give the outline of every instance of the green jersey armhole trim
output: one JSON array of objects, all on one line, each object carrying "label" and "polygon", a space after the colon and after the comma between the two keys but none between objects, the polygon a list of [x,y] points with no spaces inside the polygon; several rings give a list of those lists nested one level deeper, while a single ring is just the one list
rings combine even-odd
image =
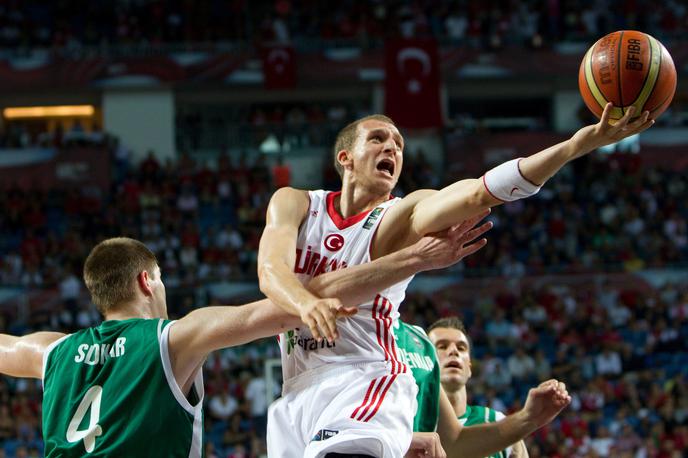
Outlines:
[{"label": "green jersey armhole trim", "polygon": [[[201,411],[204,399],[204,391],[202,371],[202,365],[198,370],[195,376],[192,389],[195,389],[199,399],[195,406],[192,406],[187,398],[183,393],[174,376],[170,361],[169,350],[169,332],[176,321],[172,321],[164,328],[160,334],[159,343],[160,351],[160,355],[164,373],[169,387],[173,395],[177,401],[190,415],[195,416]],[[162,325],[160,323],[158,327],[159,331]]]},{"label": "green jersey armhole trim", "polygon": [[41,379],[43,391],[45,388],[45,374],[47,366],[49,356],[53,349],[63,341],[73,334],[67,334],[51,343],[44,351],[42,361],[42,368]]},{"label": "green jersey armhole trim", "polygon": [[417,325],[409,325],[409,328],[413,329],[416,333],[421,335],[424,338],[429,341],[429,338],[425,330],[421,327]]},{"label": "green jersey armhole trim", "polygon": [[204,391],[202,365],[197,370],[192,388],[195,389],[199,399],[196,405],[192,406],[178,385],[173,373],[169,356],[169,332],[176,321],[171,321],[165,327],[163,318],[159,320],[158,327],[158,339],[160,351],[160,355],[164,374],[169,387],[178,404],[188,413],[193,417],[193,433],[188,458],[201,458],[203,455],[203,433],[202,429],[203,421],[203,413]]}]

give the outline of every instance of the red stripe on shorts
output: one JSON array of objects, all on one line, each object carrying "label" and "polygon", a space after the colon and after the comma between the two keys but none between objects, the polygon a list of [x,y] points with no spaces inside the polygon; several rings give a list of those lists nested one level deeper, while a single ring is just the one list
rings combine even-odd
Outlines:
[{"label": "red stripe on shorts", "polygon": [[363,401],[362,404],[357,407],[351,415],[350,418],[355,418],[359,410],[367,404],[370,394],[378,379],[376,378],[371,381],[366,393]]},{"label": "red stripe on shorts", "polygon": [[378,398],[380,392],[388,377],[387,375],[380,378],[380,382],[374,392],[370,400],[365,407],[361,412],[356,419],[360,421],[366,415],[369,410],[375,403]]},{"label": "red stripe on shorts", "polygon": [[396,374],[391,376],[391,378],[389,382],[382,393],[378,402],[371,414],[362,421],[367,422],[372,418],[373,418],[379,409],[389,389],[395,380],[397,376]]}]

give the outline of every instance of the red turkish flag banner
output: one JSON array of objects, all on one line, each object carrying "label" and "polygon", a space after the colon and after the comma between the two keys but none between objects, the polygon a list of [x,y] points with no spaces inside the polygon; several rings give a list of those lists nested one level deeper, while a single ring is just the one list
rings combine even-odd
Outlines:
[{"label": "red turkish flag banner", "polygon": [[288,46],[272,46],[263,49],[263,64],[264,84],[267,89],[286,89],[296,87],[296,70],[295,53],[293,48]]},{"label": "red turkish flag banner", "polygon": [[443,123],[440,99],[440,74],[437,43],[433,40],[427,39],[404,39],[386,42],[385,59],[385,113],[393,119],[398,126],[409,128],[419,128],[440,127]]}]

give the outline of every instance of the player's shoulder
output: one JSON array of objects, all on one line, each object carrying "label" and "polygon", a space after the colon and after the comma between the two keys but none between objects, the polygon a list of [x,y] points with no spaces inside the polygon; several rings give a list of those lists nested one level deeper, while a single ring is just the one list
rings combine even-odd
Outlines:
[{"label": "player's shoulder", "polygon": [[310,192],[321,192],[319,191],[312,191],[290,187],[283,187],[278,189],[273,193],[272,200],[275,201],[291,201],[294,199],[308,199]]},{"label": "player's shoulder", "polygon": [[278,222],[280,224],[291,220],[295,223],[303,218],[308,210],[311,202],[311,198],[308,191],[289,187],[284,187],[277,190],[271,198],[268,211],[268,221]]},{"label": "player's shoulder", "polygon": [[415,325],[403,322],[404,321],[399,320],[399,324],[402,330],[405,330],[407,333],[412,334],[426,341],[430,341],[428,336],[426,332],[422,327]]},{"label": "player's shoulder", "polygon": [[430,340],[425,330],[421,326],[415,325],[408,325],[410,331],[416,334],[420,337],[426,340]]},{"label": "player's shoulder", "polygon": [[433,195],[439,191],[432,189],[420,189],[415,191],[414,191],[405,196],[400,200],[399,204],[405,206],[412,206],[416,204],[422,200]]}]

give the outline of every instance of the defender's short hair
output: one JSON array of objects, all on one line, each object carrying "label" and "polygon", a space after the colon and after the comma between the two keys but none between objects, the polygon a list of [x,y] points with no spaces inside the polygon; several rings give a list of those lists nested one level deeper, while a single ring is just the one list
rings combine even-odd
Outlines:
[{"label": "defender's short hair", "polygon": [[142,243],[133,239],[122,237],[106,239],[94,247],[85,261],[83,276],[85,284],[91,295],[92,300],[100,312],[104,314],[122,303],[133,300],[135,296],[134,282],[138,274],[145,270],[151,273],[157,264],[157,259],[153,252]]},{"label": "defender's short hair", "polygon": [[436,321],[428,327],[427,331],[428,335],[433,329],[440,328],[444,328],[455,329],[461,331],[465,335],[469,345],[469,351],[472,347],[472,343],[469,335],[463,322],[456,316],[451,316],[449,317],[442,318]]},{"label": "defender's short hair", "polygon": [[343,178],[343,168],[337,159],[338,152],[344,150],[351,150],[355,143],[357,136],[357,131],[359,124],[369,120],[376,120],[385,122],[395,126],[394,121],[387,116],[380,114],[373,114],[359,119],[350,123],[342,129],[341,129],[336,138],[334,148],[334,166],[338,174]]}]

